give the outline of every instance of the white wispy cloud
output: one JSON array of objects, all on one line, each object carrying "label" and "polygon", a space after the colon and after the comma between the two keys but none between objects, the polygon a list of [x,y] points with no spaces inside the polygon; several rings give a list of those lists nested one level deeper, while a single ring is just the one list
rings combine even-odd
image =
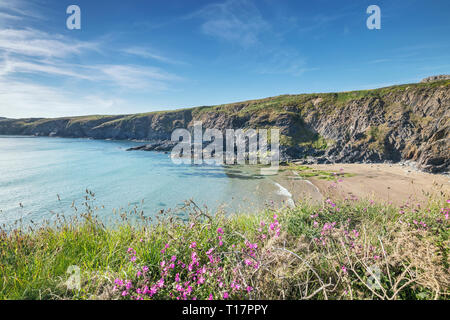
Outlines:
[{"label": "white wispy cloud", "polygon": [[52,57],[57,58],[67,57],[68,55],[81,54],[88,50],[99,50],[99,44],[93,41],[89,42],[78,41],[59,35],[51,34],[30,28],[24,29],[14,29],[10,28],[6,29],[0,30],[0,50],[7,53],[27,56],[31,57],[50,58]]},{"label": "white wispy cloud", "polygon": [[260,63],[257,69],[257,72],[263,74],[284,74],[298,77],[308,71],[313,71],[318,69],[309,67],[307,63],[307,59],[294,50],[286,48],[283,50],[278,49],[273,49],[267,50],[267,56],[265,56],[262,63]]},{"label": "white wispy cloud", "polygon": [[59,63],[44,61],[37,62],[5,58],[0,64],[0,77],[6,77],[21,74],[33,74],[64,77],[64,79],[71,78],[77,80],[85,80],[103,84],[103,85],[114,86],[119,88],[138,89],[143,89],[157,91],[168,90],[168,82],[182,80],[182,78],[157,68],[132,65],[112,65],[108,64],[86,65]]},{"label": "white wispy cloud", "polygon": [[378,64],[383,63],[390,62],[393,60],[389,58],[381,58],[379,59],[375,59],[368,62],[370,64]]},{"label": "white wispy cloud", "polygon": [[40,5],[33,0],[0,0],[0,10],[4,11],[2,17],[10,19],[13,17],[20,18],[20,19],[25,18],[39,19],[42,20],[46,18],[40,13]]},{"label": "white wispy cloud", "polygon": [[202,32],[208,35],[239,44],[245,47],[249,47],[258,43],[260,35],[265,31],[271,27],[262,16],[259,10],[251,1],[245,0],[228,0],[222,3],[218,3],[210,4],[189,16],[189,18],[198,18],[203,20],[201,27]]},{"label": "white wispy cloud", "polygon": [[[100,42],[90,41],[78,41],[56,34],[52,34],[32,29],[10,29],[0,30],[0,51],[3,55],[3,59],[0,59],[0,75],[7,76],[18,74],[37,74],[70,77],[76,79],[94,81],[125,88],[156,90],[166,90],[170,81],[180,80],[181,78],[156,67],[132,65],[104,64],[68,64],[67,59],[92,53],[101,52],[103,49]],[[132,50],[131,52],[142,53],[141,51]]]},{"label": "white wispy cloud", "polygon": [[0,64],[0,75],[4,77],[6,76],[20,74],[37,74],[44,75],[42,74],[51,75],[69,77],[87,80],[95,80],[96,75],[86,75],[78,69],[78,70],[69,66],[65,66],[57,65],[49,63],[38,63],[30,61],[20,60],[7,58],[6,56]]},{"label": "white wispy cloud", "polygon": [[125,100],[109,95],[100,94],[80,95],[69,90],[23,81],[0,80],[0,99],[1,103],[0,112],[0,116],[12,118],[39,117],[57,117],[71,115],[85,115],[92,114],[95,106],[95,113],[103,113],[107,114],[116,113],[122,113],[129,106]]},{"label": "white wispy cloud", "polygon": [[[109,53],[111,49],[105,41],[81,41],[66,35],[45,32],[29,21],[43,20],[39,5],[32,0],[25,2],[21,0],[0,1],[0,116],[12,117],[45,116],[50,117],[68,115],[76,115],[94,113],[116,113],[130,106],[126,99],[118,98],[120,96],[128,96],[136,91],[150,93],[171,90],[173,82],[183,80],[179,76],[148,64],[140,65],[111,63]],[[174,64],[181,63],[149,51],[137,48],[114,48],[113,50],[125,51],[129,54],[140,55],[146,58]],[[102,63],[93,63],[92,57],[101,58]]]},{"label": "white wispy cloud", "polygon": [[146,59],[150,59],[158,61],[164,63],[178,65],[184,65],[187,63],[173,59],[160,54],[156,53],[149,49],[140,47],[130,47],[122,50],[121,51],[126,54],[137,56]]},{"label": "white wispy cloud", "polygon": [[134,89],[150,89],[156,91],[167,90],[169,89],[168,84],[171,81],[177,81],[182,80],[182,78],[154,67],[146,67],[130,65],[95,65],[88,68],[96,71],[105,76],[104,81],[111,81],[118,85],[119,85]]},{"label": "white wispy cloud", "polygon": [[347,13],[337,13],[332,15],[318,14],[311,16],[307,16],[299,19],[297,27],[297,31],[301,33],[309,33],[313,31],[327,27],[331,24],[338,20],[346,18]]},{"label": "white wispy cloud", "polygon": [[8,14],[9,13],[0,12],[0,22],[7,20],[15,20],[13,21],[21,20],[22,18],[16,15]]},{"label": "white wispy cloud", "polygon": [[201,31],[206,35],[238,45],[245,50],[237,50],[235,54],[252,54],[251,66],[244,66],[259,74],[283,74],[297,77],[308,71],[315,70],[307,65],[306,59],[297,48],[286,44],[284,37],[286,33],[292,32],[293,27],[297,28],[297,21],[285,12],[274,9],[270,17],[264,17],[258,7],[261,2],[249,0],[227,0],[220,3],[209,4],[188,16],[189,19],[201,19]]}]

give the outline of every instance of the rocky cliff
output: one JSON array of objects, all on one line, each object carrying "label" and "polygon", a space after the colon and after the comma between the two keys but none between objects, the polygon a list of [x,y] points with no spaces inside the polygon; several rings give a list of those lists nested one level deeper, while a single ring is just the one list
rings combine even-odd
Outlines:
[{"label": "rocky cliff", "polygon": [[307,162],[374,162],[411,160],[415,161],[420,169],[430,172],[448,172],[450,168],[450,79],[430,81],[371,90],[335,93],[287,95],[224,105],[201,107],[164,112],[114,116],[91,116],[48,119],[37,118],[21,119],[0,119],[0,134],[72,137],[89,137],[97,139],[136,139],[154,141],[165,141],[170,139],[172,131],[176,128],[191,128],[195,120],[203,121],[203,128],[216,128],[222,130],[229,128],[279,128],[281,133],[282,154],[285,159],[303,159]]}]

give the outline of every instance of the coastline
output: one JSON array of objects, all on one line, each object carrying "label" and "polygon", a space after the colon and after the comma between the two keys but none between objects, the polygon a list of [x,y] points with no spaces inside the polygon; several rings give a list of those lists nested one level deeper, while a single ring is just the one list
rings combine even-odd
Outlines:
[{"label": "coastline", "polygon": [[[288,166],[282,166],[278,174],[268,177],[269,184],[265,184],[258,188],[257,192],[269,199],[279,203],[281,207],[285,206],[292,207],[300,201],[318,205],[328,198],[342,200],[348,198],[366,199],[381,202],[391,202],[396,205],[401,206],[407,202],[416,201],[424,204],[430,196],[442,194],[446,196],[450,194],[450,176],[445,174],[433,174],[424,172],[404,163],[389,164],[385,163],[337,163],[335,164],[312,164],[308,165],[311,169],[338,173],[342,172],[354,175],[329,181],[314,176],[305,178]],[[229,169],[236,170],[243,169],[244,174],[258,175],[259,167],[232,165]],[[241,175],[233,173],[229,177]],[[16,136],[20,137],[31,137],[29,136]],[[137,142],[132,140],[126,141]]]},{"label": "coastline", "polygon": [[[258,166],[225,166],[225,174],[230,178],[229,188],[238,188],[239,179],[254,181],[246,190],[260,194],[265,203],[269,202],[270,207],[258,208],[244,198],[240,203],[252,206],[252,210],[241,214],[227,214],[223,211],[201,212],[194,202],[189,204],[189,215],[181,217],[167,212],[154,219],[132,210],[114,216],[120,227],[105,224],[104,217],[97,217],[93,206],[80,207],[79,215],[55,221],[42,227],[8,230],[0,228],[0,241],[8,244],[0,255],[0,275],[6,282],[0,290],[0,299],[129,299],[136,296],[140,299],[163,300],[174,299],[180,294],[176,287],[178,283],[186,283],[206,265],[212,273],[205,273],[205,281],[200,284],[197,280],[190,290],[195,299],[222,298],[224,290],[228,290],[230,299],[333,299],[373,299],[373,292],[362,278],[370,272],[370,266],[376,264],[384,274],[391,272],[394,284],[403,281],[411,281],[412,285],[399,288],[386,281],[378,299],[423,299],[424,295],[438,299],[447,299],[445,288],[449,287],[448,266],[441,258],[448,248],[448,197],[426,204],[412,202],[404,208],[376,201],[369,204],[366,200],[379,200],[370,196],[382,189],[381,182],[391,186],[391,197],[402,199],[402,191],[409,194],[408,184],[414,184],[416,193],[432,190],[435,184],[448,191],[448,176],[428,174],[397,165],[345,164],[303,166],[298,163],[280,167],[277,175],[261,176]],[[81,291],[68,290],[70,269],[81,265]],[[311,278],[310,268],[331,283],[330,288],[320,286],[315,278]],[[167,276],[160,276],[170,258],[180,261]],[[193,257],[201,259],[202,265],[190,272],[188,263]],[[300,291],[291,290],[287,296],[283,290],[298,283],[299,277],[304,280]],[[241,286],[252,282],[252,290],[235,290],[237,280]],[[309,270],[297,262],[297,255],[310,265]],[[409,278],[403,278],[411,267],[418,271]],[[340,201],[351,193],[358,198],[353,201]],[[256,260],[251,267],[247,256],[255,253]],[[160,285],[153,295],[146,294],[145,288],[155,288]],[[217,279],[219,275],[228,280],[219,285]],[[86,202],[95,196],[87,191]],[[379,192],[380,200],[386,201],[384,193]],[[364,262],[368,267],[361,269],[361,255]],[[345,291],[359,293],[350,297]],[[363,249],[355,254],[354,247]],[[116,149],[122,156],[125,151]],[[340,257],[348,257],[344,263]],[[142,277],[150,268],[151,272]]]}]

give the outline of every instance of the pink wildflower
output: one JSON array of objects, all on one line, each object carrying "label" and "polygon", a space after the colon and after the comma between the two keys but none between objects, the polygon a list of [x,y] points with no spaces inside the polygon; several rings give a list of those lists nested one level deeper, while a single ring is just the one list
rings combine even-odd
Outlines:
[{"label": "pink wildflower", "polygon": [[205,282],[205,278],[202,276],[201,275],[198,279],[197,283],[199,284],[203,284]]},{"label": "pink wildflower", "polygon": [[251,266],[253,264],[251,260],[249,259],[245,259],[244,262],[245,264]]},{"label": "pink wildflower", "polygon": [[157,293],[157,290],[156,286],[152,286],[150,289],[149,293],[150,297],[151,297]]}]

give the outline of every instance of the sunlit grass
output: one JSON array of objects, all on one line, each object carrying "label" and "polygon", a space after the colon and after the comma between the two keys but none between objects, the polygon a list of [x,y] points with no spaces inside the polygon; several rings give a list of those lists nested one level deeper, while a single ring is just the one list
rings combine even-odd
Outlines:
[{"label": "sunlit grass", "polygon": [[[448,299],[450,279],[448,273],[449,230],[448,225],[449,206],[447,199],[433,199],[425,208],[416,203],[408,203],[400,208],[390,205],[355,199],[336,203],[329,199],[321,206],[302,203],[292,209],[275,210],[270,208],[253,215],[226,215],[220,212],[213,215],[203,211],[191,201],[186,209],[190,217],[183,219],[163,214],[151,221],[137,210],[119,214],[120,220],[107,226],[95,217],[95,213],[88,201],[81,215],[49,224],[0,232],[0,299],[193,299],[224,298],[249,299]],[[70,266],[77,266],[80,271],[80,289],[70,289],[65,285],[71,274],[67,273]],[[380,270],[379,287],[373,288],[367,285],[374,267]],[[198,266],[194,265],[192,271],[187,270],[195,251]],[[208,271],[203,276],[199,270],[204,267]],[[144,275],[139,275],[143,267],[148,268]],[[307,171],[308,167],[298,167],[300,171]],[[165,285],[157,287],[162,278]],[[174,267],[169,266],[174,255]],[[154,293],[149,293],[152,288],[156,288]]]}]

